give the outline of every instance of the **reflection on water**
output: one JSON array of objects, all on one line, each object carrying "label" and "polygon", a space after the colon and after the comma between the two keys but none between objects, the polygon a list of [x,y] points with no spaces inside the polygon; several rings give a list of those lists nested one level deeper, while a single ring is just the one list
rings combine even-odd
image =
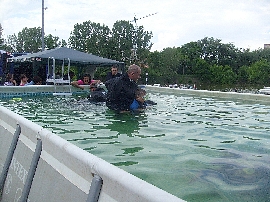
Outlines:
[{"label": "reflection on water", "polygon": [[89,152],[177,196],[188,201],[268,201],[270,196],[269,192],[270,188],[269,177],[270,171],[269,156],[270,106],[253,103],[243,103],[236,101],[220,100],[209,98],[187,97],[154,93],[149,95],[150,99],[156,101],[157,105],[148,108],[144,113],[136,114],[115,114],[106,108],[104,104],[94,104],[81,97],[38,97],[18,99],[1,100],[1,104],[52,131],[67,140]]}]

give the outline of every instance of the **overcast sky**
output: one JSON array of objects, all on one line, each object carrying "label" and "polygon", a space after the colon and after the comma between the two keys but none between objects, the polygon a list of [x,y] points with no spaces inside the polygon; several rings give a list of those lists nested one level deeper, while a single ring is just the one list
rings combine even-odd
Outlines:
[{"label": "overcast sky", "polygon": [[[138,20],[136,24],[144,26],[145,31],[152,31],[153,35],[152,42],[154,43],[152,51],[161,50],[168,47],[179,47],[192,41],[197,41],[206,37],[212,37],[215,39],[221,39],[223,43],[232,43],[238,48],[249,48],[252,50],[263,48],[264,44],[270,43],[270,0],[137,0],[135,1],[127,0],[44,0],[45,5],[48,9],[45,10],[45,35],[51,34],[67,41],[73,28],[76,23],[80,24],[89,20],[93,22],[107,25],[111,29],[116,20],[133,20],[134,16],[138,18],[144,17],[150,14],[158,13]],[[42,0],[0,0],[0,22],[3,29],[4,39],[8,35],[17,34],[24,28],[42,27]]]}]

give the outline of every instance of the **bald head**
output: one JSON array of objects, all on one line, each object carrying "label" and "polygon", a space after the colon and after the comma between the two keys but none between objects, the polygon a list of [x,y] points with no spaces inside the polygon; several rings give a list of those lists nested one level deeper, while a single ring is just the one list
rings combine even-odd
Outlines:
[{"label": "bald head", "polygon": [[138,66],[134,64],[132,65],[130,65],[127,72],[129,77],[129,78],[135,81],[137,81],[141,76],[141,68]]}]

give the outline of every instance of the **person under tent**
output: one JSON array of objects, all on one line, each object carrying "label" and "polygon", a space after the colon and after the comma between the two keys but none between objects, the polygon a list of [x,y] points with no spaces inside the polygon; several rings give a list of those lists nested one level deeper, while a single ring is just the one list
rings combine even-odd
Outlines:
[{"label": "person under tent", "polygon": [[16,86],[17,84],[15,79],[14,81],[13,74],[9,73],[8,73],[6,77],[6,81],[4,82],[4,86]]}]

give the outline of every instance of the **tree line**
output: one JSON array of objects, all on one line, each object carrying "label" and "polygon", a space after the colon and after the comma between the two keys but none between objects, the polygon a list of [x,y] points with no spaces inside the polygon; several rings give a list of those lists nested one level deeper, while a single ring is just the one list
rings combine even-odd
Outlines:
[{"label": "tree line", "polygon": [[[142,68],[142,78],[140,82],[146,82],[146,76],[148,84],[158,83],[163,85],[168,84],[192,83],[210,85],[268,85],[270,73],[270,49],[260,49],[252,51],[249,49],[236,48],[232,43],[222,43],[221,39],[216,39],[212,37],[206,37],[200,40],[190,42],[179,47],[170,47],[166,48],[161,51],[150,52],[153,44],[151,40],[154,34],[150,31],[145,31],[143,26],[134,26],[130,21],[116,21],[111,29],[106,25],[89,21],[75,24],[73,29],[67,42],[59,37],[48,34],[44,38],[45,49],[51,49],[64,46],[87,53],[91,53],[99,56],[124,62],[127,66],[131,64],[139,64]],[[42,46],[41,35],[41,27],[25,28],[17,34],[9,35],[6,39],[2,38],[3,29],[0,23],[0,48],[10,52],[26,52],[30,53],[40,51]],[[97,78],[103,78],[106,74],[105,70],[99,69],[96,75]]]},{"label": "tree line", "polygon": [[222,43],[220,39],[217,39],[205,37],[203,39],[185,44],[183,46],[163,49],[161,52],[156,51],[150,53],[147,60],[150,67],[158,67],[159,71],[155,71],[155,68],[149,68],[149,74],[158,74],[155,78],[162,78],[162,83],[181,83],[181,81],[188,81],[212,85],[216,84],[233,86],[238,85],[268,85],[270,76],[270,49],[260,49],[252,51],[248,49],[237,48],[231,43],[226,44]]}]

